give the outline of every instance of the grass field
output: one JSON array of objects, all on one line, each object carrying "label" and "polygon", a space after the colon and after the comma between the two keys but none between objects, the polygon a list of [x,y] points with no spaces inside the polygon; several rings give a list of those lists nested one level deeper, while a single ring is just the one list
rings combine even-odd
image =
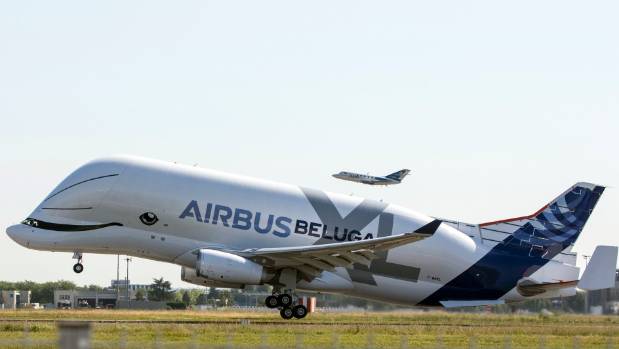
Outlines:
[{"label": "grass field", "polygon": [[562,315],[550,316],[528,315],[464,314],[436,312],[340,313],[315,313],[302,320],[283,321],[276,312],[199,311],[133,311],[111,310],[72,310],[42,311],[28,310],[8,311],[0,311],[0,347],[20,348],[25,346],[45,348],[54,347],[58,335],[55,321],[72,319],[93,321],[92,341],[95,348],[190,348],[194,347],[223,348],[416,348],[574,348],[619,348],[619,317],[574,315]]}]

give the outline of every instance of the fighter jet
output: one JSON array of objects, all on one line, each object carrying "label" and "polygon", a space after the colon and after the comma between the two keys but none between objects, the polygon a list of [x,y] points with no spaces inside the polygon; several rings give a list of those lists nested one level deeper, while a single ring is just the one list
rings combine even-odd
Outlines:
[{"label": "fighter jet", "polygon": [[405,176],[409,174],[410,170],[406,169],[403,169],[385,176],[374,176],[342,171],[336,174],[331,175],[338,179],[346,180],[371,185],[385,185],[399,184],[403,180]]}]

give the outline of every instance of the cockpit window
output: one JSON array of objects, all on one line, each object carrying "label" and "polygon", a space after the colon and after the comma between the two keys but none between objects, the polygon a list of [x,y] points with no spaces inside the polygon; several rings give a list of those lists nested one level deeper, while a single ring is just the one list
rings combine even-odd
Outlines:
[{"label": "cockpit window", "polygon": [[28,226],[38,227],[38,221],[34,219],[30,218],[27,218],[21,222],[21,224],[30,225]]}]

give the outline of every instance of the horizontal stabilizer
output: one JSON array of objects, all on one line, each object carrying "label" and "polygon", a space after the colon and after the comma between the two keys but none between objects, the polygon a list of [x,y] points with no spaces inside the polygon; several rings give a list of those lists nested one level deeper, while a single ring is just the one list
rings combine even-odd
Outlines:
[{"label": "horizontal stabilizer", "polygon": [[469,307],[483,306],[494,305],[498,305],[505,304],[505,300],[478,300],[468,301],[455,300],[451,301],[440,301],[441,305],[446,308]]},{"label": "horizontal stabilizer", "polygon": [[585,290],[597,290],[611,288],[615,286],[616,271],[618,250],[618,246],[597,246],[591,259],[587,265],[585,270],[578,284],[578,288]]},{"label": "horizontal stabilizer", "polygon": [[518,283],[517,288],[518,293],[526,297],[529,297],[541,294],[549,291],[553,291],[568,288],[572,288],[577,286],[579,280],[565,281],[553,282],[539,283],[529,280],[523,280]]}]

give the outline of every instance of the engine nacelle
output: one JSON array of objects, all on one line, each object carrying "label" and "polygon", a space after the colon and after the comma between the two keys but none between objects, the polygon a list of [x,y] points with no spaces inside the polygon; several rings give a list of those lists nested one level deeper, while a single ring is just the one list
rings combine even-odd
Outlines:
[{"label": "engine nacelle", "polygon": [[201,249],[198,255],[198,259],[196,267],[197,276],[205,278],[209,280],[234,284],[240,284],[259,285],[272,277],[264,270],[263,266],[250,260],[240,256],[226,252],[208,249]]},{"label": "engine nacelle", "polygon": [[197,285],[206,287],[225,288],[244,288],[245,285],[241,284],[228,283],[224,282],[216,281],[204,278],[197,275],[196,269],[187,267],[181,267],[181,280],[190,283]]}]

